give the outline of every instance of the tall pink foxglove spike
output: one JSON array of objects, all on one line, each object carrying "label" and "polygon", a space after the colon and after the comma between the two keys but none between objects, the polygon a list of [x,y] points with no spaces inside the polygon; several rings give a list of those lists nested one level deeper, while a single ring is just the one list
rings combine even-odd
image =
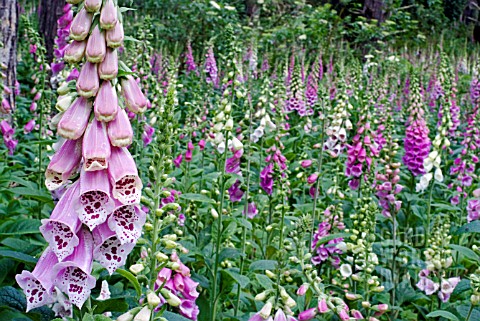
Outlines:
[{"label": "tall pink foxglove spike", "polygon": [[45,175],[46,177],[45,184],[48,190],[54,190],[64,185],[74,172],[78,169],[81,158],[81,140],[66,140],[54,155],[51,160],[47,168]]},{"label": "tall pink foxglove spike", "polygon": [[118,201],[115,202],[116,206],[115,209],[108,219],[108,225],[110,229],[114,231],[122,244],[127,243],[135,243],[141,235],[142,227],[146,220],[146,213],[141,210],[138,206],[134,205],[124,205]]},{"label": "tall pink foxglove spike", "polygon": [[107,46],[113,48],[117,48],[121,46],[123,42],[124,38],[124,32],[123,25],[119,22],[117,22],[113,28],[109,30],[107,30],[106,34]]},{"label": "tall pink foxglove spike", "polygon": [[82,60],[86,50],[87,42],[86,40],[82,41],[74,41],[67,46],[64,55],[64,60],[68,63],[77,63],[81,61]]},{"label": "tall pink foxglove spike", "polygon": [[89,33],[92,21],[92,15],[83,8],[75,17],[72,22],[70,28],[70,37],[74,40],[81,41],[85,40]]},{"label": "tall pink foxglove spike", "polygon": [[97,64],[92,63],[87,61],[82,68],[79,75],[76,86],[79,95],[88,98],[95,96],[99,88],[99,79],[98,75]]},{"label": "tall pink foxglove spike", "polygon": [[84,8],[89,12],[90,12],[94,13],[99,11],[102,5],[102,0],[85,0],[84,4]]},{"label": "tall pink foxglove spike", "polygon": [[117,14],[117,9],[114,4],[113,0],[106,0],[105,4],[103,5],[102,10],[100,16],[100,25],[102,29],[104,29],[108,30],[113,28],[117,22],[118,21]]},{"label": "tall pink foxglove spike", "polygon": [[129,110],[134,113],[143,113],[146,109],[147,104],[147,100],[142,92],[134,78],[129,74],[127,77],[121,80],[122,93],[125,99],[126,105]]},{"label": "tall pink foxglove spike", "polygon": [[112,231],[106,223],[104,223],[96,227],[93,231],[94,241],[95,245],[94,252],[94,259],[98,261],[102,266],[106,268],[110,275],[118,268],[123,265],[124,265],[127,257],[134,247],[136,243],[121,243],[114,231]]},{"label": "tall pink foxglove spike", "polygon": [[85,227],[79,230],[77,237],[79,242],[72,254],[62,262],[56,264],[53,269],[57,274],[55,281],[55,285],[63,292],[67,294],[71,302],[79,308],[81,308],[89,296],[96,283],[96,279],[90,275],[92,267],[93,251],[94,244],[92,235]]},{"label": "tall pink foxglove spike", "polygon": [[107,217],[114,209],[115,204],[113,199],[110,196],[111,188],[108,179],[108,175],[106,170],[87,172],[81,169],[80,178],[80,205],[78,209],[79,218],[82,223],[86,225],[92,230],[100,224],[106,221]]},{"label": "tall pink foxglove spike", "polygon": [[118,200],[123,204],[138,204],[140,201],[142,183],[139,177],[135,162],[130,153],[126,148],[112,147],[112,151],[108,170],[110,181],[113,187],[112,193],[114,198]]},{"label": "tall pink foxglove spike", "polygon": [[120,147],[125,147],[129,146],[132,142],[133,138],[133,130],[127,115],[124,109],[119,109],[117,116],[114,120],[108,123],[108,134],[110,141],[113,146]]},{"label": "tall pink foxglove spike", "polygon": [[78,97],[64,114],[58,124],[57,130],[59,135],[67,139],[71,139],[76,140],[82,136],[88,124],[89,117],[92,109],[92,103],[86,99],[82,97]]},{"label": "tall pink foxglove spike", "polygon": [[104,122],[110,122],[116,118],[119,109],[118,104],[118,99],[116,91],[109,80],[103,81],[98,93],[95,99],[94,108],[95,115],[98,120]]},{"label": "tall pink foxglove spike", "polygon": [[107,48],[105,59],[99,64],[98,71],[100,79],[109,80],[111,80],[117,77],[118,71],[118,57],[117,50],[109,48]]},{"label": "tall pink foxglove spike", "polygon": [[102,62],[104,60],[106,52],[106,44],[105,33],[101,31],[98,24],[93,30],[90,36],[89,36],[86,48],[86,57],[89,62],[96,63]]},{"label": "tall pink foxglove spike", "polygon": [[79,243],[78,237],[76,235],[82,224],[78,218],[76,211],[78,207],[79,191],[79,185],[76,181],[65,193],[57,204],[49,219],[43,219],[40,231],[60,261],[63,261],[65,258],[73,253],[74,249]]},{"label": "tall pink foxglove spike", "polygon": [[43,253],[32,272],[23,270],[21,274],[16,275],[15,279],[25,294],[27,301],[27,313],[32,309],[45,305],[54,303],[55,299],[53,282],[56,275],[51,268],[59,262],[55,254],[49,246]]},{"label": "tall pink foxglove spike", "polygon": [[83,167],[85,171],[95,171],[105,169],[108,167],[108,163],[111,153],[111,146],[108,138],[105,124],[94,118],[88,126],[83,137],[83,156],[84,162]]}]

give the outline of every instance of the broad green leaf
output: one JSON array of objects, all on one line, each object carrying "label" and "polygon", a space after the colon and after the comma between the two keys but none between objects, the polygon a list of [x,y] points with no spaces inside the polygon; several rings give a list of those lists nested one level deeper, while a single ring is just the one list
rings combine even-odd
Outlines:
[{"label": "broad green leaf", "polygon": [[216,202],[210,198],[206,196],[201,194],[190,193],[180,194],[180,198],[191,201],[193,201],[205,203],[209,203],[213,204]]},{"label": "broad green leaf", "polygon": [[94,321],[111,321],[112,319],[103,315],[99,314],[98,314],[94,316]]},{"label": "broad green leaf", "polygon": [[29,198],[30,198],[43,202],[47,203],[51,203],[53,206],[52,196],[48,193],[43,190],[35,190],[30,188],[24,187],[16,187],[9,190],[10,191],[15,194]]},{"label": "broad green leaf", "polygon": [[233,248],[224,248],[220,253],[219,257],[219,261],[222,262],[226,259],[229,259],[234,260],[238,258],[241,255],[240,250]]},{"label": "broad green leaf", "polygon": [[319,240],[316,245],[316,247],[317,247],[334,239],[340,238],[344,238],[344,239],[350,236],[352,234],[348,233],[336,233],[324,237]]},{"label": "broad green leaf", "polygon": [[136,277],[130,272],[126,270],[122,269],[117,269],[116,272],[124,277],[128,279],[135,289],[138,297],[140,297],[142,293],[141,287]]},{"label": "broad green leaf", "polygon": [[469,259],[478,263],[480,263],[480,257],[472,250],[466,247],[454,244],[450,244],[450,246],[452,249],[457,251],[463,255],[468,259]]},{"label": "broad green leaf", "polygon": [[95,313],[98,314],[109,311],[116,312],[123,312],[127,311],[128,307],[128,305],[124,298],[114,298],[106,300],[99,301],[101,300],[92,300],[92,306],[96,306]]},{"label": "broad green leaf", "polygon": [[438,310],[427,314],[427,316],[425,317],[430,318],[441,317],[445,318],[449,320],[455,321],[459,321],[458,317],[457,317],[453,314],[450,312],[443,310]]},{"label": "broad green leaf", "polygon": [[82,321],[94,321],[93,315],[89,314],[91,313],[86,313],[83,318]]},{"label": "broad green leaf", "polygon": [[167,311],[165,311],[162,316],[169,321],[191,321],[191,320],[184,317],[178,314]]},{"label": "broad green leaf", "polygon": [[33,234],[40,233],[39,228],[41,226],[41,222],[36,219],[18,219],[20,220],[5,221],[0,227],[0,235],[14,235]]},{"label": "broad green leaf", "polygon": [[[471,305],[469,304],[460,305],[456,307],[456,311],[459,313],[462,318],[466,319],[467,316],[470,310]],[[480,309],[478,308],[474,308],[471,313],[470,320],[468,321],[480,320]]]},{"label": "broad green leaf", "polygon": [[35,258],[29,255],[19,252],[8,250],[0,250],[0,257],[10,258],[20,262],[27,263],[36,264],[38,260]]},{"label": "broad green leaf", "polygon": [[270,278],[265,275],[261,274],[255,274],[255,276],[259,284],[265,289],[272,289],[273,287],[273,282]]},{"label": "broad green leaf", "polygon": [[227,274],[238,283],[241,288],[244,288],[248,285],[250,281],[249,281],[248,277],[247,277],[236,272],[230,269],[226,269],[221,271],[221,272]]},{"label": "broad green leaf", "polygon": [[252,263],[251,263],[249,268],[251,271],[264,270],[273,270],[275,269],[277,265],[277,261],[271,260],[259,260]]},{"label": "broad green leaf", "polygon": [[456,234],[473,233],[480,233],[480,220],[476,220],[464,225],[457,230],[456,233]]},{"label": "broad green leaf", "polygon": [[21,312],[26,311],[26,300],[24,296],[20,293],[20,291],[10,286],[8,286],[0,288],[0,306],[8,306]]}]

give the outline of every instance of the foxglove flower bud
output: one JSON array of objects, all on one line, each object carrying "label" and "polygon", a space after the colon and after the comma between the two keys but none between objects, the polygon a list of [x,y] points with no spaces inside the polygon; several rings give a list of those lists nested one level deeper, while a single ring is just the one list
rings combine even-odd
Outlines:
[{"label": "foxglove flower bud", "polygon": [[65,112],[70,106],[72,102],[74,96],[72,95],[65,95],[63,96],[59,96],[57,102],[55,106],[57,110],[61,112]]},{"label": "foxglove flower bud", "polygon": [[95,12],[99,11],[102,5],[102,0],[85,0],[84,4],[84,8],[89,12],[95,13]]},{"label": "foxglove flower bud", "polygon": [[108,219],[109,228],[115,232],[121,243],[135,243],[141,234],[142,228],[146,220],[146,213],[141,210],[138,206],[132,205],[124,205],[115,199],[115,208],[112,213]]},{"label": "foxglove flower bud", "polygon": [[114,197],[124,204],[133,204],[140,203],[140,199],[142,186],[135,163],[129,151],[125,148],[113,147],[112,150],[108,172],[113,189],[112,193]]},{"label": "foxglove flower bud", "polygon": [[113,28],[117,22],[118,21],[117,16],[117,10],[113,2],[113,0],[106,0],[105,4],[103,5],[102,10],[100,16],[100,25],[102,29],[104,29],[108,30]]},{"label": "foxglove flower bud", "polygon": [[92,104],[86,99],[82,97],[78,97],[70,107],[63,115],[61,119],[58,124],[58,134],[63,138],[76,140],[82,136],[87,126],[92,107]]},{"label": "foxglove flower bud", "polygon": [[53,156],[47,168],[45,175],[46,177],[45,184],[48,190],[54,190],[65,184],[73,172],[78,168],[81,158],[81,140],[67,140]]},{"label": "foxglove flower bud", "polygon": [[97,64],[92,63],[87,61],[82,68],[77,81],[76,87],[78,92],[80,96],[87,98],[95,96],[99,88],[99,79],[97,71]]},{"label": "foxglove flower bud", "polygon": [[121,147],[125,147],[129,146],[132,142],[133,136],[133,131],[130,122],[126,113],[124,109],[119,109],[118,113],[114,120],[108,123],[108,130],[107,130],[110,141],[113,146]]},{"label": "foxglove flower bud", "polygon": [[118,58],[117,51],[114,49],[108,48],[106,52],[105,59],[100,63],[98,68],[99,76],[102,79],[107,80],[111,80],[117,77],[118,71]]},{"label": "foxglove flower bud", "polygon": [[83,145],[84,171],[95,171],[105,169],[108,167],[108,160],[111,154],[111,148],[108,137],[105,124],[94,118],[87,128],[83,140]]},{"label": "foxglove flower bud", "polygon": [[74,41],[68,45],[65,51],[64,56],[64,60],[68,63],[77,63],[81,61],[85,53],[87,42],[86,40],[82,41]]},{"label": "foxglove flower bud", "polygon": [[86,48],[86,57],[88,61],[94,63],[98,63],[103,61],[105,57],[106,51],[105,34],[100,29],[98,24],[93,30],[88,40]]},{"label": "foxglove flower bud", "polygon": [[87,12],[84,7],[75,17],[72,22],[70,28],[70,38],[75,39],[73,40],[81,41],[85,40],[89,33],[92,21],[92,15]]},{"label": "foxglove flower bud", "polygon": [[145,110],[147,105],[147,101],[144,95],[141,91],[137,83],[134,78],[130,74],[126,78],[121,80],[122,92],[125,99],[126,105],[129,111],[136,113],[143,113]]},{"label": "foxglove flower bud", "polygon": [[94,109],[97,120],[104,122],[109,122],[113,120],[116,116],[118,112],[118,101],[117,94],[115,88],[111,85],[110,81],[103,81],[101,85],[95,100]]},{"label": "foxglove flower bud", "polygon": [[117,48],[121,46],[123,42],[124,38],[124,32],[123,25],[119,22],[117,22],[113,28],[109,30],[106,31],[106,36],[107,46],[111,48]]}]

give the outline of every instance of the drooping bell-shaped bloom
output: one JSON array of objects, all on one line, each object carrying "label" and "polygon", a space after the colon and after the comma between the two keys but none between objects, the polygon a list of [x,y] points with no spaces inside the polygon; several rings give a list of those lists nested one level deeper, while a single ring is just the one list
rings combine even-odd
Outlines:
[{"label": "drooping bell-shaped bloom", "polygon": [[80,72],[77,82],[76,87],[79,95],[84,97],[89,98],[96,95],[99,88],[99,79],[97,67],[98,65],[90,62],[86,62],[83,66]]},{"label": "drooping bell-shaped bloom", "polygon": [[59,135],[64,138],[69,139],[76,140],[82,136],[87,126],[92,107],[92,103],[86,99],[82,97],[78,97],[64,114],[58,124],[57,130]]},{"label": "drooping bell-shaped bloom", "polygon": [[317,308],[311,308],[301,312],[298,316],[298,320],[301,321],[305,321],[313,319],[317,314]]},{"label": "drooping bell-shaped bloom", "polygon": [[287,321],[287,318],[285,314],[282,309],[278,309],[274,317],[274,321]]},{"label": "drooping bell-shaped bloom", "polygon": [[134,78],[130,74],[126,78],[121,80],[122,92],[125,99],[126,105],[129,111],[136,113],[143,113],[145,110],[147,105],[147,101],[144,95],[141,91],[137,83]]},{"label": "drooping bell-shaped bloom", "polygon": [[98,70],[99,75],[100,79],[109,80],[111,80],[117,77],[118,71],[118,57],[117,50],[109,48],[107,48],[105,58],[99,65]]},{"label": "drooping bell-shaped bloom", "polygon": [[67,46],[64,54],[64,58],[65,62],[70,63],[77,63],[81,61],[85,53],[85,50],[87,45],[87,41],[85,40],[83,41],[74,41]]},{"label": "drooping bell-shaped bloom", "polygon": [[61,198],[57,205],[54,209],[49,219],[43,219],[40,231],[60,261],[62,261],[67,257],[73,253],[75,247],[79,244],[79,240],[76,234],[81,227],[81,223],[76,212],[79,201],[79,184],[76,182],[69,188]]},{"label": "drooping bell-shaped bloom", "polygon": [[97,120],[104,122],[109,122],[115,119],[117,115],[118,111],[118,99],[117,94],[115,89],[112,85],[110,81],[103,81],[101,86],[95,99],[94,108],[95,115]]},{"label": "drooping bell-shaped bloom", "polygon": [[31,132],[35,127],[35,119],[31,119],[24,127],[24,133],[27,134]]},{"label": "drooping bell-shaped bloom", "polygon": [[89,33],[92,21],[92,15],[83,7],[77,15],[76,15],[71,24],[70,29],[70,37],[74,40],[81,41],[85,40]]},{"label": "drooping bell-shaped bloom", "polygon": [[129,146],[132,142],[133,138],[133,130],[127,115],[124,109],[119,108],[118,113],[114,120],[113,120],[108,123],[108,127],[107,131],[110,141],[113,146],[120,147],[125,147]]},{"label": "drooping bell-shaped bloom", "polygon": [[12,109],[9,100],[5,98],[3,98],[0,107],[0,113],[7,114],[9,114],[10,113]]},{"label": "drooping bell-shaped bloom", "polygon": [[95,13],[95,12],[99,11],[102,5],[102,0],[85,0],[84,4],[84,8],[89,12]]},{"label": "drooping bell-shaped bloom", "polygon": [[94,248],[93,238],[90,232],[85,228],[83,228],[78,231],[77,237],[79,241],[72,254],[63,261],[56,264],[53,269],[57,274],[55,285],[62,291],[67,294],[71,302],[79,308],[81,308],[89,296],[96,283],[96,279],[90,275],[92,267],[93,255],[93,246]]},{"label": "drooping bell-shaped bloom", "polygon": [[124,38],[124,32],[123,25],[119,22],[117,22],[113,28],[109,30],[106,31],[106,36],[107,46],[111,48],[117,48],[121,46],[123,42]]},{"label": "drooping bell-shaped bloom", "polygon": [[54,190],[65,184],[71,176],[78,168],[80,163],[82,151],[80,140],[66,140],[52,158],[47,168],[45,175],[46,176],[45,183],[48,190]]},{"label": "drooping bell-shaped bloom", "polygon": [[260,180],[260,185],[263,190],[270,196],[273,192],[273,184],[274,186],[273,173],[274,173],[273,168],[274,164],[271,162],[261,171],[260,176],[261,182]]},{"label": "drooping bell-shaped bloom", "polygon": [[115,208],[112,214],[109,216],[108,221],[109,228],[115,232],[117,236],[121,243],[135,243],[137,239],[141,236],[142,227],[146,220],[146,213],[141,210],[138,206],[132,205],[124,205],[117,201],[115,203]]},{"label": "drooping bell-shaped bloom", "polygon": [[93,254],[95,260],[97,260],[102,266],[106,268],[110,275],[119,267],[125,264],[125,261],[128,255],[134,247],[136,243],[122,243],[117,236],[115,232],[110,229],[107,223],[104,223],[97,226],[93,231],[94,240],[95,246]]},{"label": "drooping bell-shaped bloom", "polygon": [[81,169],[80,180],[80,205],[78,211],[80,221],[92,230],[98,225],[106,221],[107,217],[114,209],[115,202],[110,196],[110,185],[108,179],[108,175],[106,170],[94,171],[87,172]]},{"label": "drooping bell-shaped bloom", "polygon": [[85,171],[95,171],[108,168],[108,164],[111,153],[111,146],[107,134],[106,126],[103,122],[99,121],[94,117],[92,121],[88,126],[84,134],[82,149],[84,163],[83,167]]},{"label": "drooping bell-shaped bloom", "polygon": [[6,120],[2,120],[0,123],[0,130],[3,136],[8,137],[12,137],[14,133],[14,129],[11,126]]},{"label": "drooping bell-shaped bloom", "polygon": [[134,161],[130,153],[126,148],[112,147],[112,151],[108,171],[111,183],[113,187],[112,193],[114,197],[124,204],[135,204],[140,202],[142,183],[138,175],[138,172]]},{"label": "drooping bell-shaped bloom", "polygon": [[187,318],[191,320],[197,320],[197,319],[199,312],[199,308],[195,302],[191,300],[189,300],[181,299],[181,303],[179,307],[179,310],[180,314]]},{"label": "drooping bell-shaped bloom", "polygon": [[104,59],[106,54],[106,50],[105,33],[101,31],[98,24],[93,30],[90,36],[89,36],[86,48],[86,57],[89,62],[96,63],[102,62]]},{"label": "drooping bell-shaped bloom", "polygon": [[102,29],[104,29],[108,30],[113,28],[117,22],[118,21],[117,14],[117,9],[114,4],[113,0],[106,0],[106,1],[102,8],[100,16],[100,25]]},{"label": "drooping bell-shaped bloom", "polygon": [[22,289],[27,299],[27,313],[32,309],[45,305],[55,303],[54,286],[53,282],[56,275],[51,268],[58,263],[58,259],[52,249],[49,246],[43,253],[32,272],[27,271],[23,271],[15,277],[18,284]]}]

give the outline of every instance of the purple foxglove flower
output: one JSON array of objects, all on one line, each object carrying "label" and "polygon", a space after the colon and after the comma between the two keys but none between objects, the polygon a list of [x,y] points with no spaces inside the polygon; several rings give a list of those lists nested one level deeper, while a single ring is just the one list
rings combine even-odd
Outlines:
[{"label": "purple foxglove flower", "polygon": [[117,201],[115,203],[116,206],[115,209],[108,219],[108,224],[111,230],[115,231],[116,234],[122,244],[127,243],[135,243],[141,234],[142,228],[146,220],[146,213],[141,210],[138,206],[132,205],[124,205]]},{"label": "purple foxglove flower", "polygon": [[181,154],[179,154],[173,161],[175,167],[179,168],[181,164],[183,159],[183,155]]},{"label": "purple foxglove flower", "polygon": [[363,320],[364,318],[360,311],[356,310],[352,310],[352,317],[357,320]]},{"label": "purple foxglove flower", "polygon": [[198,144],[201,151],[204,150],[206,144],[205,140],[201,139],[203,140],[200,140]]},{"label": "purple foxglove flower", "polygon": [[109,48],[107,48],[105,57],[103,61],[99,64],[98,71],[100,79],[107,80],[111,80],[117,77],[118,71],[118,57],[117,50]]},{"label": "purple foxglove flower", "polygon": [[87,45],[87,41],[83,40],[85,41],[74,41],[67,46],[64,55],[64,60],[68,63],[77,63],[81,61],[85,53],[85,50]]},{"label": "purple foxglove flower", "polygon": [[117,22],[118,21],[117,14],[117,9],[114,4],[113,0],[106,0],[106,1],[102,8],[100,16],[100,25],[102,29],[104,29],[108,30],[113,28]]},{"label": "purple foxglove flower", "polygon": [[311,174],[307,179],[307,183],[311,185],[312,184],[313,184],[317,181],[318,177],[318,174],[314,173],[315,174]]},{"label": "purple foxglove flower", "polygon": [[248,321],[265,321],[265,320],[262,316],[261,317],[259,313],[255,313],[252,317],[250,317]]},{"label": "purple foxglove flower", "polygon": [[179,307],[180,314],[187,318],[191,319],[196,321],[199,313],[199,309],[195,302],[191,300],[187,300],[183,299],[180,301],[182,301]]},{"label": "purple foxglove flower", "polygon": [[84,5],[85,9],[89,12],[95,13],[95,12],[99,11],[102,5],[102,0],[85,0]]},{"label": "purple foxglove flower", "polygon": [[444,293],[445,294],[449,294],[453,293],[454,290],[457,285],[460,281],[460,277],[451,277],[453,278],[446,279],[442,279],[440,287],[440,291]]},{"label": "purple foxglove flower", "polygon": [[228,190],[231,202],[237,202],[241,200],[243,196],[244,192],[240,189],[241,181],[239,180],[237,180]]},{"label": "purple foxglove flower", "polygon": [[130,153],[126,148],[112,147],[112,150],[108,170],[110,181],[113,187],[113,196],[123,204],[136,204],[140,203],[140,199],[142,186],[142,183],[139,177],[135,162]]},{"label": "purple foxglove flower", "polygon": [[32,272],[23,270],[21,274],[16,275],[15,279],[25,294],[27,301],[27,308],[26,312],[28,312],[32,309],[45,305],[55,303],[54,286],[53,281],[56,276],[52,269],[53,266],[59,262],[55,254],[49,246],[43,253]]},{"label": "purple foxglove flower", "polygon": [[316,316],[317,312],[317,308],[311,308],[302,312],[298,315],[298,320],[301,321],[305,321],[313,319]]},{"label": "purple foxglove flower", "polygon": [[318,301],[318,312],[323,314],[324,313],[328,313],[326,312],[330,311],[330,310],[327,304],[326,299],[322,299]]},{"label": "purple foxglove flower", "polygon": [[0,113],[7,114],[9,114],[11,111],[11,106],[9,102],[6,98],[3,98],[1,104],[0,109]]},{"label": "purple foxglove flower", "polygon": [[76,87],[79,95],[84,97],[89,98],[96,95],[99,88],[99,79],[97,69],[97,64],[92,63],[87,61],[83,66],[80,72],[77,82]]},{"label": "purple foxglove flower", "polygon": [[[256,208],[256,204],[253,202],[252,202],[248,204],[248,211],[247,216],[249,219],[253,219],[258,213],[258,209]],[[244,212],[243,214],[245,214]]]},{"label": "purple foxglove flower", "polygon": [[72,318],[73,316],[73,308],[71,303],[60,290],[56,290],[55,292],[56,296],[55,302],[53,306],[52,305],[52,309],[55,313],[55,316],[63,318],[67,317]]},{"label": "purple foxglove flower", "polygon": [[311,166],[312,165],[312,161],[310,160],[304,160],[301,162],[301,166],[304,168],[307,168]]},{"label": "purple foxglove flower", "polygon": [[177,273],[174,276],[173,281],[175,289],[179,292],[183,292],[185,287],[184,284],[183,277],[181,274]]},{"label": "purple foxglove flower", "polygon": [[350,317],[348,313],[347,309],[342,309],[339,314],[340,319],[344,321],[350,320]]},{"label": "purple foxglove flower", "polygon": [[53,269],[56,273],[55,285],[62,291],[67,294],[71,302],[79,308],[81,308],[89,296],[96,283],[96,279],[90,275],[92,267],[93,251],[93,239],[91,233],[85,228],[81,228],[77,236],[79,242],[72,254],[63,261],[56,264]]},{"label": "purple foxglove flower", "polygon": [[82,151],[84,163],[83,167],[85,171],[96,171],[108,168],[110,155],[111,155],[111,146],[108,138],[105,124],[95,118],[92,121],[88,126],[85,132],[83,139]]},{"label": "purple foxglove flower", "polygon": [[86,57],[89,62],[94,63],[98,63],[103,61],[105,57],[106,53],[105,33],[101,31],[98,24],[93,30],[90,36],[89,36],[86,48]]},{"label": "purple foxglove flower", "polygon": [[46,176],[45,183],[47,189],[51,191],[56,189],[65,184],[72,174],[78,169],[81,158],[81,140],[66,140],[52,158],[47,168],[45,175]]},{"label": "purple foxglove flower", "polygon": [[83,7],[77,15],[76,15],[71,24],[70,29],[70,37],[74,40],[81,41],[85,40],[89,33],[92,21],[92,15]]},{"label": "purple foxglove flower", "polygon": [[104,122],[109,122],[115,119],[119,110],[118,105],[118,99],[117,94],[115,89],[112,85],[110,81],[103,81],[101,86],[95,99],[94,108],[95,115],[98,120]]},{"label": "purple foxglove flower", "polygon": [[113,200],[110,196],[110,185],[108,179],[108,175],[106,170],[94,171],[87,172],[81,169],[80,180],[80,205],[78,211],[80,221],[92,230],[98,225],[106,221],[108,215],[113,212],[115,204]]},{"label": "purple foxglove flower", "polygon": [[439,290],[438,294],[437,294],[440,300],[445,303],[446,302],[448,302],[451,295],[451,293],[447,293],[440,291]]},{"label": "purple foxglove flower", "polygon": [[190,300],[194,300],[198,298],[199,294],[197,290],[197,285],[198,287],[199,283],[194,281],[188,276],[183,276],[183,281],[184,287],[182,293],[185,298]]},{"label": "purple foxglove flower", "polygon": [[2,120],[0,123],[0,131],[1,131],[3,136],[8,137],[12,137],[14,133],[14,130],[6,120]]},{"label": "purple foxglove flower", "polygon": [[282,311],[284,310],[278,309],[274,317],[273,321],[287,321],[287,318],[284,312]]},{"label": "purple foxglove flower", "polygon": [[76,140],[82,136],[87,126],[92,107],[92,103],[86,99],[82,97],[78,97],[67,110],[63,115],[61,119],[58,124],[57,130],[59,135],[64,138],[69,139]]},{"label": "purple foxglove flower", "polygon": [[129,146],[132,142],[133,138],[133,131],[130,122],[126,113],[124,109],[119,108],[118,113],[114,120],[113,120],[108,123],[108,127],[107,131],[110,141],[113,146],[120,147],[125,147]]},{"label": "purple foxglove flower", "polygon": [[27,134],[31,132],[35,127],[35,119],[31,119],[24,127],[24,133]]},{"label": "purple foxglove flower", "polygon": [[61,63],[53,63],[51,64],[51,68],[53,75],[56,75],[65,68],[65,63],[63,62],[59,62]]},{"label": "purple foxglove flower", "polygon": [[129,111],[136,113],[143,113],[145,110],[147,105],[147,101],[144,95],[141,91],[137,83],[134,78],[129,74],[127,77],[121,80],[121,84],[123,96],[124,96],[126,105]]},{"label": "purple foxglove flower", "polygon": [[57,205],[54,209],[49,219],[43,219],[40,231],[60,261],[62,261],[67,257],[73,253],[75,247],[79,244],[79,240],[76,234],[81,227],[81,223],[77,216],[76,209],[78,207],[79,189],[79,183],[74,183],[64,194]]},{"label": "purple foxglove flower", "polygon": [[163,268],[159,271],[155,284],[155,291],[159,288],[165,283],[171,279],[172,271],[171,269],[167,268]]},{"label": "purple foxglove flower", "polygon": [[74,67],[68,76],[67,75],[66,82],[70,82],[69,81],[78,79],[79,75],[79,71],[75,68]]},{"label": "purple foxglove flower", "polygon": [[135,243],[121,243],[115,232],[110,229],[107,223],[104,223],[97,226],[93,231],[94,241],[95,247],[93,252],[93,256],[102,266],[106,268],[110,275],[120,266],[124,265],[127,256],[135,246]]},{"label": "purple foxglove flower", "polygon": [[106,36],[107,46],[111,48],[117,48],[121,46],[123,42],[124,38],[124,32],[123,25],[119,22],[117,22],[113,28],[109,30],[106,31]]},{"label": "purple foxglove flower", "polygon": [[273,186],[274,182],[273,177],[273,163],[270,163],[261,171],[260,176],[260,185],[263,190],[270,196],[273,192]]}]

